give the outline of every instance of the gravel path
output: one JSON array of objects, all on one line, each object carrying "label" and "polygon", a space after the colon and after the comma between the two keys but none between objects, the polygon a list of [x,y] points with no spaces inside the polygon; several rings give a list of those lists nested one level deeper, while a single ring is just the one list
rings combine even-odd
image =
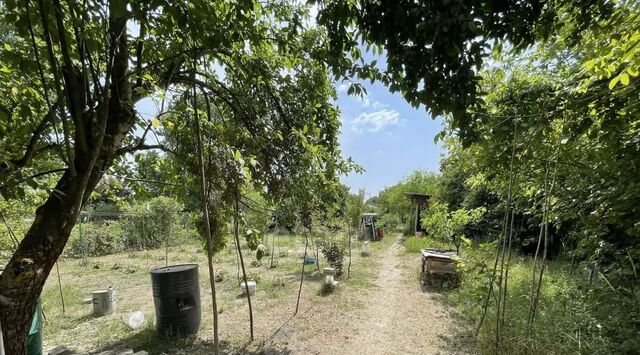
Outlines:
[{"label": "gravel path", "polygon": [[368,292],[357,295],[339,292],[329,307],[325,304],[316,305],[281,328],[263,348],[266,354],[436,354],[461,353],[460,347],[451,343],[458,341],[451,338],[453,323],[451,315],[445,306],[438,300],[438,294],[423,290],[417,280],[419,261],[417,254],[404,254],[400,241],[396,241],[393,245],[373,256],[381,259],[381,263],[375,283],[376,287],[370,288]]}]

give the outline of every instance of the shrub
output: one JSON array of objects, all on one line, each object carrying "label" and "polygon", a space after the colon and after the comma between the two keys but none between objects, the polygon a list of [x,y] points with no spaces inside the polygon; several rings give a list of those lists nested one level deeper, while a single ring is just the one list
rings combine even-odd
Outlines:
[{"label": "shrub", "polygon": [[161,247],[167,241],[174,243],[183,238],[187,238],[191,234],[182,226],[185,224],[182,204],[173,199],[167,197],[161,196],[144,203],[137,203],[126,208],[124,218],[122,219],[123,227],[126,232],[126,240],[127,248],[142,249],[149,249]]},{"label": "shrub", "polygon": [[[639,313],[635,299],[640,296],[638,291],[625,295],[620,288],[614,290],[606,281],[590,284],[576,273],[571,274],[569,263],[562,261],[549,262],[543,281],[536,320],[532,326],[528,321],[530,303],[532,258],[514,256],[509,272],[505,325],[502,329],[502,345],[500,349],[495,348],[495,336],[496,313],[494,298],[490,302],[488,311],[476,343],[478,353],[491,354],[495,353],[516,354],[566,354],[570,353],[613,354],[636,353],[640,346],[640,341],[636,335],[640,332]],[[447,299],[455,305],[462,314],[471,320],[479,321],[488,288],[488,275],[493,264],[495,249],[491,244],[469,250],[463,258],[461,287],[446,294]]]},{"label": "shrub", "polygon": [[342,273],[343,262],[344,256],[344,249],[340,243],[329,243],[322,246],[322,252],[324,256],[327,261],[332,267],[336,269],[336,276],[340,276]]},{"label": "shrub", "polygon": [[[166,197],[157,197],[146,203],[137,203],[127,207],[121,215],[116,214],[110,219],[101,218],[99,219],[91,218],[91,222],[80,223],[76,224],[65,249],[65,255],[73,257],[90,256],[98,256],[116,253],[126,250],[137,250],[159,248],[167,242],[172,245],[191,239],[196,239],[196,233],[188,214],[182,212],[183,206],[174,200]],[[79,237],[82,228],[83,239],[82,244]]]},{"label": "shrub", "polygon": [[[108,221],[101,223],[83,223],[82,226],[76,225],[67,244],[66,251],[66,255],[74,257],[80,257],[86,254],[86,256],[100,256],[117,253],[124,250],[124,234],[121,224],[117,221]],[[82,240],[80,240],[80,228],[82,228]]]}]

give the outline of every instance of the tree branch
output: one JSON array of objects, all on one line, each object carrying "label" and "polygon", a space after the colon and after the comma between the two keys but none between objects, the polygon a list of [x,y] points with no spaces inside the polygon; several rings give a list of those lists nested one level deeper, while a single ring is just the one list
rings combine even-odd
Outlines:
[{"label": "tree branch", "polygon": [[[55,91],[58,99],[62,99],[64,96],[60,86],[61,79],[59,74],[57,61],[54,53],[52,40],[51,39],[51,33],[49,29],[49,24],[46,17],[47,12],[43,0],[39,0],[38,2],[40,17],[43,28],[43,38],[44,36],[48,54],[48,60],[53,74]],[[62,108],[59,112],[60,118],[63,128],[63,134],[67,163],[70,168],[73,177],[76,173],[73,156],[70,143],[70,130]]]},{"label": "tree branch", "polygon": [[[47,113],[43,118],[38,126],[34,130],[27,144],[25,152],[21,158],[10,160],[12,166],[14,171],[26,166],[37,153],[42,151],[54,145],[48,145],[37,150],[36,147],[49,122],[52,121],[55,116],[58,106],[57,102]],[[3,163],[4,164],[0,164],[0,173],[6,173],[10,167]]]},{"label": "tree branch", "polygon": [[114,155],[119,156],[126,154],[131,153],[138,151],[157,149],[165,152],[170,153],[178,157],[178,154],[169,148],[164,145],[160,144],[149,145],[140,143],[134,146],[129,146],[123,147],[117,150]]}]

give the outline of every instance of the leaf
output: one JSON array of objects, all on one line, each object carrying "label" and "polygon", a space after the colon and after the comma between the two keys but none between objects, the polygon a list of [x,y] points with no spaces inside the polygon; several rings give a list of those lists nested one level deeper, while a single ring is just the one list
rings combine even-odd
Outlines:
[{"label": "leaf", "polygon": [[595,66],[596,62],[595,58],[590,60],[582,64],[583,67],[588,71],[589,71]]},{"label": "leaf", "polygon": [[637,69],[629,68],[628,67],[627,72],[630,76],[634,77],[638,76],[638,72]]},{"label": "leaf", "polygon": [[159,119],[156,118],[152,119],[152,120],[151,124],[153,128],[158,128],[160,124],[160,123]]},{"label": "leaf", "polygon": [[11,45],[8,43],[4,43],[4,49],[8,51],[11,51],[12,49]]},{"label": "leaf", "polygon": [[621,77],[617,76],[615,77],[610,81],[609,86],[608,86],[610,90],[614,88],[619,80],[620,78]]},{"label": "leaf", "polygon": [[620,75],[620,82],[625,86],[629,84],[629,75],[626,73],[624,73]]}]

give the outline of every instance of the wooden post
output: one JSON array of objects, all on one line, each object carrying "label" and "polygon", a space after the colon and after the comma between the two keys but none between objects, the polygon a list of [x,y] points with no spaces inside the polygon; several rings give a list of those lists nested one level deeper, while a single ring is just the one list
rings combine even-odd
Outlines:
[{"label": "wooden post", "polygon": [[419,205],[420,204],[416,203],[415,224],[414,222],[414,236],[417,235],[418,228],[419,214]]}]

